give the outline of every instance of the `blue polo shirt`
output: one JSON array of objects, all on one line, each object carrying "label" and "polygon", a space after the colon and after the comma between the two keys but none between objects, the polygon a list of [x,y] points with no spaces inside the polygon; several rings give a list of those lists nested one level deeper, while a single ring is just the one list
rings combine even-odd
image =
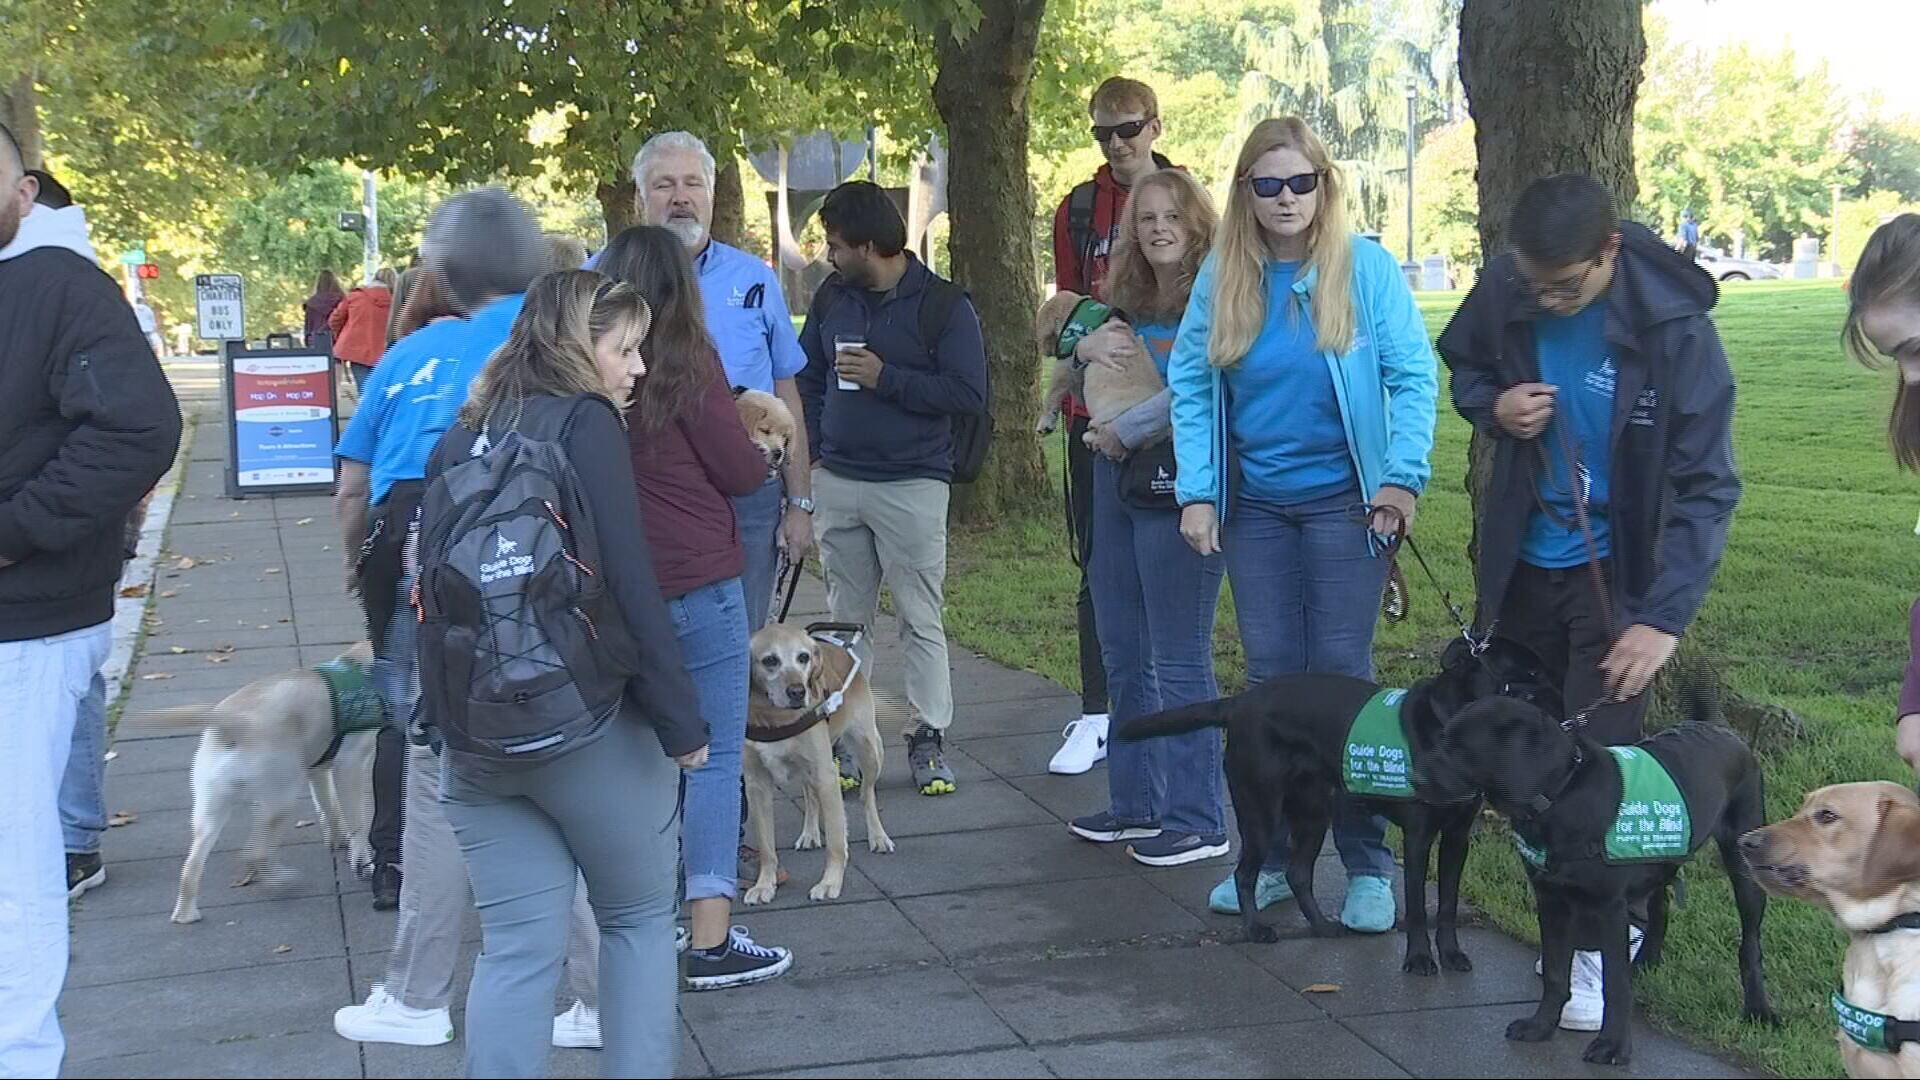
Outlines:
[{"label": "blue polo shirt", "polygon": [[[772,393],[777,380],[794,378],[808,362],[800,346],[777,274],[756,256],[711,239],[704,250],[694,258],[708,332],[719,353],[730,385]],[[600,252],[586,262],[586,269],[599,269]]]},{"label": "blue polo shirt", "polygon": [[465,318],[435,321],[395,343],[383,356],[360,394],[360,404],[335,449],[339,457],[371,465],[371,504],[381,504],[397,481],[424,479],[430,454],[468,397],[468,388],[491,354],[505,342],[523,303],[523,295],[515,294],[494,301]]}]

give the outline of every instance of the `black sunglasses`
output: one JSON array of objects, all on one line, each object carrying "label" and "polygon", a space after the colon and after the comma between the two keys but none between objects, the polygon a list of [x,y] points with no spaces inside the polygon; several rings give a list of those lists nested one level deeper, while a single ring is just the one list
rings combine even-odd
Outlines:
[{"label": "black sunglasses", "polygon": [[1320,175],[1317,171],[1282,178],[1278,177],[1250,177],[1248,182],[1255,195],[1264,198],[1277,197],[1283,189],[1289,189],[1296,195],[1304,196],[1315,191],[1320,181]]},{"label": "black sunglasses", "polygon": [[1142,119],[1125,122],[1113,125],[1092,125],[1089,129],[1096,144],[1104,144],[1116,136],[1123,140],[1131,139],[1139,135],[1156,117],[1149,116]]}]

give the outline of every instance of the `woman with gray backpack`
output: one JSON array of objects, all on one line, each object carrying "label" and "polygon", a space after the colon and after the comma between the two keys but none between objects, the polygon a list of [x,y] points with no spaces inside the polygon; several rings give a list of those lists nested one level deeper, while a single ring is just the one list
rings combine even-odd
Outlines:
[{"label": "woman with gray backpack", "polygon": [[467,1076],[544,1076],[577,874],[583,875],[601,934],[600,1012],[606,1076],[672,1076],[679,1042],[674,923],[683,771],[705,763],[708,736],[652,566],[638,509],[622,412],[644,365],[639,352],[652,312],[632,289],[585,270],[537,278],[507,340],[478,377],[458,421],[433,451],[423,512],[418,596],[423,720],[445,744],[442,801],[467,863],[485,937],[467,1004]]}]

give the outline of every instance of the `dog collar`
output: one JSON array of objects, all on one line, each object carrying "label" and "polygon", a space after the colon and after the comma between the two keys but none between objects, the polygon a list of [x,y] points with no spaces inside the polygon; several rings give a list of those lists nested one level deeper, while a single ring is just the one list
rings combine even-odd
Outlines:
[{"label": "dog collar", "polygon": [[1878,927],[1865,932],[1877,935],[1902,930],[1920,930],[1920,912],[1909,912],[1897,916]]},{"label": "dog collar", "polygon": [[1534,818],[1547,813],[1572,783],[1585,763],[1585,754],[1576,742],[1571,764],[1565,776],[1555,785],[1550,793],[1536,793],[1528,804]]},{"label": "dog collar", "polygon": [[1849,1002],[1836,990],[1831,995],[1830,1002],[1838,1025],[1852,1042],[1866,1050],[1884,1053],[1897,1053],[1904,1043],[1920,1042],[1920,1022],[1901,1020],[1891,1016],[1863,1009]]},{"label": "dog collar", "polygon": [[747,738],[757,742],[779,742],[798,736],[836,713],[845,702],[845,696],[862,667],[860,656],[855,648],[864,632],[859,625],[819,623],[808,627],[809,636],[816,640],[846,649],[852,661],[847,675],[840,686],[820,702],[799,714],[794,720],[777,726],[748,727]]}]

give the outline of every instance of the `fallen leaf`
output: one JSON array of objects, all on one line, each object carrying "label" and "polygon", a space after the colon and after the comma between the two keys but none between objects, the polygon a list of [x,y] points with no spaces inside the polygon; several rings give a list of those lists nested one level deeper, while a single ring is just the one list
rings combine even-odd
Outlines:
[{"label": "fallen leaf", "polygon": [[276,621],[282,624],[291,622],[290,618],[282,617]]},{"label": "fallen leaf", "polygon": [[256,628],[263,631],[268,630],[271,628],[268,624],[259,624]]},{"label": "fallen leaf", "polygon": [[190,556],[183,555],[179,557],[173,565],[174,569],[182,571],[190,570],[196,567],[198,564],[195,559]]},{"label": "fallen leaf", "polygon": [[305,526],[313,523],[314,518],[310,517],[299,519],[294,523],[298,526]]},{"label": "fallen leaf", "polygon": [[173,598],[177,596],[177,591],[173,590],[164,590],[159,593],[160,598]]},{"label": "fallen leaf", "polygon": [[203,618],[194,620],[196,624],[205,624],[210,622],[211,620],[206,618]]},{"label": "fallen leaf", "polygon": [[147,681],[160,680],[169,680],[175,677],[172,673],[158,672],[142,674],[140,678]]},{"label": "fallen leaf", "polygon": [[108,826],[113,827],[121,827],[132,823],[138,820],[137,815],[130,812],[120,811],[115,811],[108,817]]},{"label": "fallen leaf", "polygon": [[104,756],[104,760],[110,762],[118,758],[118,754],[117,750],[109,750]]},{"label": "fallen leaf", "polygon": [[270,575],[276,575],[282,573],[282,569],[278,567],[265,568],[264,573]]},{"label": "fallen leaf", "polygon": [[305,828],[313,826],[315,822],[309,819],[300,819],[295,822],[293,828]]},{"label": "fallen leaf", "polygon": [[1303,993],[1316,994],[1339,993],[1342,989],[1341,985],[1328,983],[1316,983],[1304,988]]},{"label": "fallen leaf", "polygon": [[188,650],[183,647],[177,646],[171,646],[169,650],[171,653],[177,655],[186,653]]},{"label": "fallen leaf", "polygon": [[208,662],[217,664],[229,662],[232,656],[226,655],[211,655],[207,657]]},{"label": "fallen leaf", "polygon": [[122,587],[117,594],[123,598],[139,598],[148,595],[149,587],[145,584],[135,584]]},{"label": "fallen leaf", "polygon": [[235,651],[236,646],[231,643],[223,643],[216,646],[213,651],[217,653],[231,653]]},{"label": "fallen leaf", "polygon": [[282,954],[291,953],[293,946],[290,944],[279,944],[274,947],[272,951],[276,954]]}]

